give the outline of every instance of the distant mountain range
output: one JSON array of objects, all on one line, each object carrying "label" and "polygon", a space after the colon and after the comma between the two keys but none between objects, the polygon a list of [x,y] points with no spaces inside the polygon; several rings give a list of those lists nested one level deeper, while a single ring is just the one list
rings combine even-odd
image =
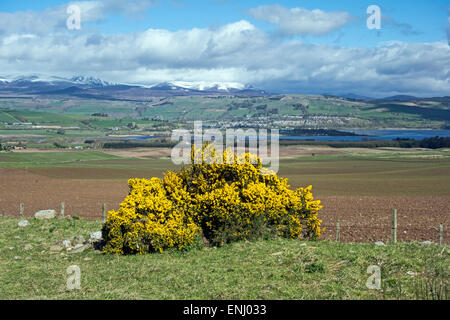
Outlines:
[{"label": "distant mountain range", "polygon": [[112,83],[97,78],[91,77],[78,76],[70,78],[56,77],[45,77],[34,75],[33,76],[13,77],[4,77],[0,76],[0,96],[21,96],[26,95],[53,96],[57,95],[84,98],[131,100],[143,100],[153,97],[164,97],[188,95],[228,95],[251,96],[262,96],[267,95],[266,91],[238,83],[222,82],[184,82],[180,81],[166,82],[150,86],[127,84]]},{"label": "distant mountain range", "polygon": [[[76,76],[69,78],[50,76],[32,75],[30,76],[22,76],[16,77],[0,76],[0,96],[11,96],[15,97],[24,96],[55,96],[79,98],[119,100],[134,100],[139,101],[151,99],[151,97],[164,97],[198,95],[224,95],[253,97],[270,95],[270,93],[252,86],[233,82],[213,82],[199,81],[195,82],[177,81],[165,82],[149,86],[134,84],[127,84],[115,83],[92,77],[80,76]],[[374,98],[350,93],[338,95],[324,94],[324,96],[329,96],[343,98],[348,100],[369,102],[372,101],[390,101],[403,102],[425,99],[407,95],[399,95],[383,98]]]},{"label": "distant mountain range", "polygon": [[372,102],[370,101],[387,102],[391,101],[394,102],[399,102],[418,101],[427,100],[446,99],[446,101],[450,98],[449,96],[439,97],[434,97],[424,98],[407,95],[398,95],[381,98],[376,98],[358,95],[350,93],[346,94],[334,95],[328,94],[324,94],[324,96],[336,97],[345,99],[350,100],[357,101]]}]

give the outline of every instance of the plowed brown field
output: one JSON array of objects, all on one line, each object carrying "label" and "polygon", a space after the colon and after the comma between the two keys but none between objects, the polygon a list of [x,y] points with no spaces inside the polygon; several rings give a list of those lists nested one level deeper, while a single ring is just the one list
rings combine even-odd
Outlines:
[{"label": "plowed brown field", "polygon": [[[324,207],[320,214],[326,229],[323,238],[334,239],[337,219],[341,220],[341,241],[371,242],[376,241],[389,241],[391,232],[390,225],[392,208],[398,209],[398,241],[439,241],[439,224],[444,222],[444,243],[450,243],[450,197],[444,194],[439,196],[423,195],[410,196],[406,195],[385,195],[381,192],[374,192],[374,196],[365,195],[367,189],[360,195],[339,195],[334,195],[340,186],[336,185],[329,188],[330,192],[316,187],[314,193],[317,199],[321,199]],[[120,203],[128,192],[127,179],[132,177],[143,176],[141,172],[130,170],[96,168],[36,168],[30,169],[0,168],[0,213],[10,216],[19,216],[19,203],[25,204],[25,216],[31,216],[39,209],[54,209],[59,212],[61,202],[65,201],[65,214],[100,220],[102,203],[106,203],[108,209],[118,209]],[[163,174],[150,170],[144,176]],[[378,188],[368,181],[365,189]]]}]

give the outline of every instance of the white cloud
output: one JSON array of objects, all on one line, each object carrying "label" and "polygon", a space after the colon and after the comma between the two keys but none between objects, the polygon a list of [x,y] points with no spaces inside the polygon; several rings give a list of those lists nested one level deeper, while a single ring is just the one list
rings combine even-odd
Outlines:
[{"label": "white cloud", "polygon": [[117,13],[129,16],[139,15],[145,12],[156,0],[134,0],[130,1],[112,0],[99,0],[97,1],[73,1],[66,4],[48,8],[42,12],[30,11],[21,11],[12,13],[4,12],[0,12],[0,35],[4,34],[21,33],[27,33],[42,34],[47,33],[62,32],[66,31],[66,21],[69,16],[66,10],[69,5],[77,5],[80,9],[82,24],[95,21],[99,21],[105,19],[108,14]]},{"label": "white cloud", "polygon": [[309,10],[302,8],[295,8],[289,9],[279,5],[264,5],[249,10],[249,13],[256,19],[265,21],[278,26],[281,32],[290,35],[312,35],[317,36],[326,34],[340,28],[352,20],[348,12],[341,11],[333,12],[327,12],[317,9],[313,10]]},{"label": "white cloud", "polygon": [[[243,20],[214,28],[197,28],[173,32],[161,29],[151,29],[141,32],[105,35],[85,33],[20,33],[6,34],[0,37],[0,75],[20,75],[34,73],[62,76],[82,75],[99,77],[112,82],[152,84],[165,81],[181,81],[236,82],[249,84],[273,91],[313,93],[343,93],[352,92],[370,96],[384,96],[395,94],[449,95],[450,90],[450,48],[446,42],[422,43],[391,42],[375,48],[350,48],[318,44],[305,44],[297,40],[274,39],[247,21]],[[105,10],[91,11],[92,19],[98,19]]]}]

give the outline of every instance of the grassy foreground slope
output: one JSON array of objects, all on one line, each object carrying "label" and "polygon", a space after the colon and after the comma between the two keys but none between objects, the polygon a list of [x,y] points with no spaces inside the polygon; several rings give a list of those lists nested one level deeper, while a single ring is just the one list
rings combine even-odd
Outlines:
[{"label": "grassy foreground slope", "polygon": [[[30,219],[30,226],[18,227],[18,219],[0,217],[0,299],[398,299],[425,299],[428,295],[415,289],[427,279],[437,279],[441,285],[449,280],[450,250],[448,246],[429,245],[414,243],[379,246],[368,244],[337,243],[328,241],[306,242],[279,239],[254,242],[239,242],[219,248],[207,248],[199,245],[186,252],[170,251],[159,254],[149,254],[141,256],[122,256],[104,255],[90,248],[81,253],[71,254],[65,252],[51,253],[49,246],[72,236],[82,235],[86,238],[93,232],[101,228],[101,222],[95,221],[60,219],[49,221]],[[382,290],[371,290],[366,287],[367,269],[370,265],[377,265],[381,268]],[[80,266],[81,273],[81,289],[71,291],[66,289],[67,274],[65,269],[72,265]]]}]

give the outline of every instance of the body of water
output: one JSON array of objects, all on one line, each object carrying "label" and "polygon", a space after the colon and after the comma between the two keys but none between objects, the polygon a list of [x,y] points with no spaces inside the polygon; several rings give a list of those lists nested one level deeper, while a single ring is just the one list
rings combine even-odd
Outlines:
[{"label": "body of water", "polygon": [[[321,141],[355,141],[378,140],[391,140],[399,138],[404,139],[421,140],[423,139],[437,136],[442,137],[450,137],[450,130],[413,130],[415,129],[407,130],[378,130],[350,129],[345,131],[351,132],[362,136],[280,136],[280,140],[298,140]],[[127,137],[110,137],[100,139],[102,140],[112,140],[135,141],[144,141],[149,139],[162,138],[157,136],[131,136]]]}]

